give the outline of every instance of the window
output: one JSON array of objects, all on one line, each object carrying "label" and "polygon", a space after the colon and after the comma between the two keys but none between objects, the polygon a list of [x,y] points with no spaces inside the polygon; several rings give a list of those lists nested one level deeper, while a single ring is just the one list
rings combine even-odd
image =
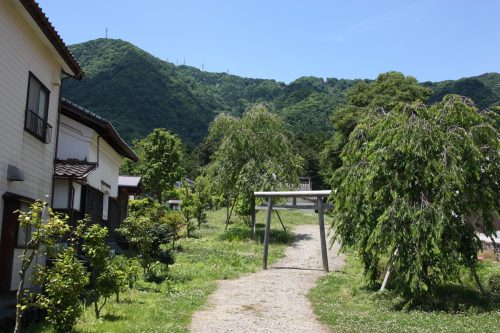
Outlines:
[{"label": "window", "polygon": [[52,128],[47,122],[49,98],[50,91],[30,72],[29,74],[28,93],[26,107],[25,130],[45,143],[50,143]]}]

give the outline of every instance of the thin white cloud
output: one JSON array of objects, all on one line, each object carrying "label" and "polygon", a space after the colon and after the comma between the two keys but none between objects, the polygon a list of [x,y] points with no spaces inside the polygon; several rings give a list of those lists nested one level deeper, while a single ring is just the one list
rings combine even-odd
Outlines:
[{"label": "thin white cloud", "polygon": [[422,0],[424,1],[415,1],[389,11],[378,14],[366,19],[341,28],[324,35],[323,40],[327,42],[341,42],[358,36],[362,36],[382,26],[392,25],[394,23],[403,20],[407,21],[410,20],[414,22],[418,22],[418,18],[415,14],[420,11],[424,5],[430,1]]}]

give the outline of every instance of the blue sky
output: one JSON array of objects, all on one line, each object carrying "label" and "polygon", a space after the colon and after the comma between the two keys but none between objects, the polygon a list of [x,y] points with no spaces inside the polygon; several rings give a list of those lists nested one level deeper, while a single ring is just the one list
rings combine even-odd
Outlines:
[{"label": "blue sky", "polygon": [[454,79],[490,72],[500,72],[500,0],[401,0],[397,1],[325,0],[267,0],[237,1],[223,0],[199,1],[189,0],[165,1],[141,0],[39,0],[40,5],[68,45],[103,37],[107,27],[108,37],[126,40],[162,59],[175,63],[190,65],[210,71],[223,72],[249,77],[267,78],[288,82],[302,76],[349,78],[375,78],[379,73],[395,70],[414,76],[420,81]]}]

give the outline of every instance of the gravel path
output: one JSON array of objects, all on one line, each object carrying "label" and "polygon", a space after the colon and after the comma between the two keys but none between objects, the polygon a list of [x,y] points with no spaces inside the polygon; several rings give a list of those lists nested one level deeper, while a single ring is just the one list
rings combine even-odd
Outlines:
[{"label": "gravel path", "polygon": [[[297,238],[296,242],[286,250],[285,257],[273,265],[266,271],[261,271],[233,280],[227,280],[219,281],[218,288],[210,297],[205,309],[194,314],[190,328],[191,332],[212,333],[218,332],[329,332],[328,328],[320,324],[316,319],[306,295],[313,286],[318,278],[323,275],[319,235],[319,227],[315,225],[301,225],[295,227],[293,231]],[[335,245],[329,252],[329,263],[330,271],[338,270],[344,263],[343,257],[336,255],[339,246]]]}]

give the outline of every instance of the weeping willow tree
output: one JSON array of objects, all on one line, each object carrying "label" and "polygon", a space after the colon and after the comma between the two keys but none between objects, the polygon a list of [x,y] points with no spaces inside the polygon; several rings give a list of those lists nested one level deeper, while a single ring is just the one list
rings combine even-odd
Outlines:
[{"label": "weeping willow tree", "polygon": [[334,201],[333,222],[337,239],[341,240],[343,248],[350,247],[357,250],[364,264],[366,276],[373,282],[379,278],[378,268],[380,260],[390,258],[392,266],[392,281],[395,288],[410,299],[433,291],[435,287],[458,279],[460,268],[468,268],[481,288],[477,273],[477,253],[482,245],[475,232],[471,217],[487,236],[493,234],[493,218],[499,214],[499,131],[495,124],[496,113],[478,112],[471,100],[455,95],[448,95],[439,103],[429,106],[419,103],[398,105],[391,110],[380,109],[362,120],[355,128],[341,154],[342,166],[334,172],[330,180],[333,191],[330,200]]},{"label": "weeping willow tree", "polygon": [[276,190],[293,187],[298,184],[301,162],[301,158],[296,154],[285,133],[284,124],[276,115],[270,112],[265,104],[257,104],[246,111],[242,118],[221,114],[210,124],[209,137],[219,143],[218,149],[214,154],[211,162],[206,167],[204,171],[210,183],[210,187],[214,193],[223,194],[227,199],[227,218],[226,223],[228,223],[235,205],[239,202],[239,214],[248,216],[251,212],[253,191]]}]

